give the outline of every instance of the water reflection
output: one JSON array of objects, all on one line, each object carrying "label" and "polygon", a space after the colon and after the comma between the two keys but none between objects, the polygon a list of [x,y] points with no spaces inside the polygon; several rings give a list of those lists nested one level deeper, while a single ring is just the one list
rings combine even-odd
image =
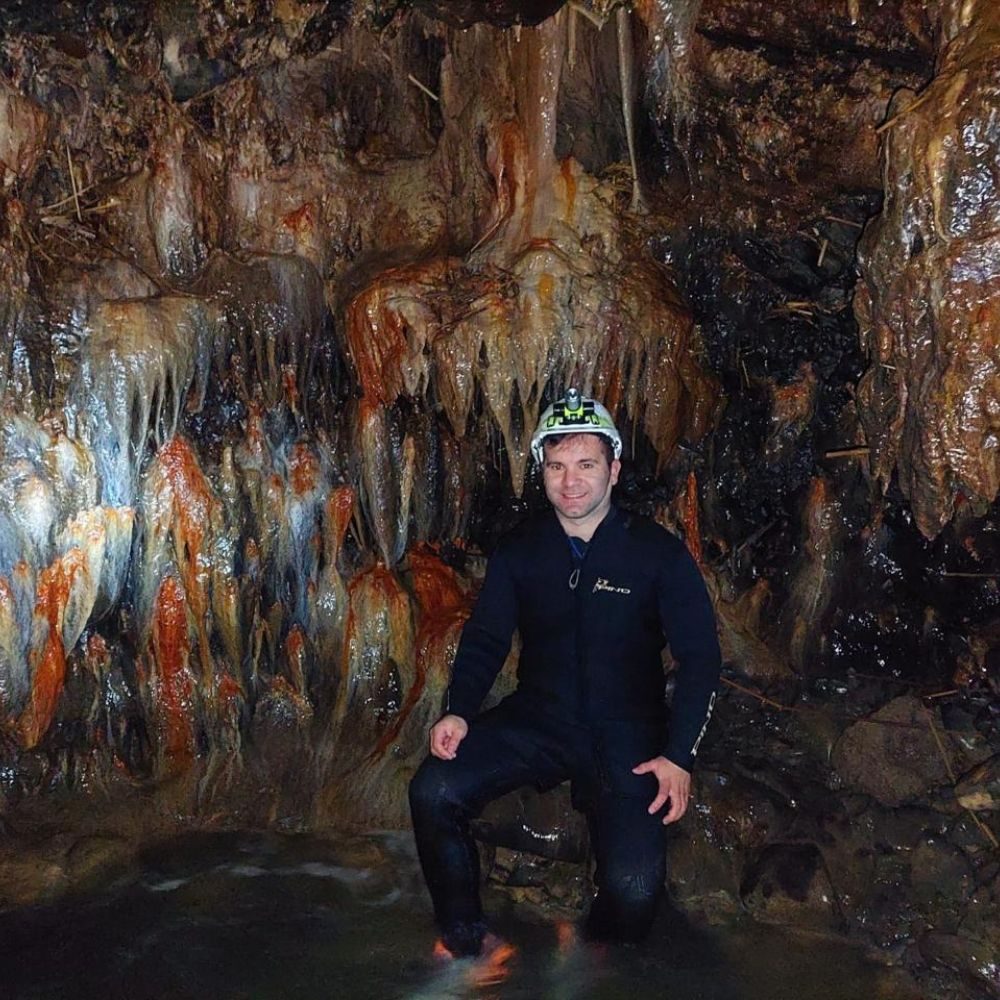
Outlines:
[{"label": "water reflection", "polygon": [[410,839],[396,835],[328,841],[306,836],[214,834],[185,836],[144,851],[139,864],[87,898],[0,914],[0,938],[5,944],[4,994],[22,1000],[60,997],[144,1000],[287,1000],[291,998],[358,998],[522,1000],[636,1000],[668,997],[672,1000],[857,1000],[915,1000],[916,994],[844,946],[780,934],[777,930],[757,927],[697,928],[672,912],[660,920],[647,947],[611,948],[584,945],[566,921],[533,922],[530,914],[497,898],[490,900],[500,936],[484,959],[451,961],[434,952],[428,911]]}]

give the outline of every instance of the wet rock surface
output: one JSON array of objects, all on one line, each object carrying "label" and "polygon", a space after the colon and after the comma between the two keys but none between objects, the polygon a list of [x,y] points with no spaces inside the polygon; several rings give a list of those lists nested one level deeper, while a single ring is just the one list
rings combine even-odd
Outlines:
[{"label": "wet rock surface", "polygon": [[[608,402],[628,442],[619,499],[684,535],[719,610],[727,684],[688,815],[669,837],[671,894],[689,910],[851,937],[915,971],[935,997],[972,997],[995,988],[1000,617],[995,398],[997,14],[988,2],[799,4],[795,11],[749,0],[612,3],[97,3],[4,5],[0,59],[0,651],[0,894],[8,905],[56,899],[90,886],[150,838],[184,827],[405,827],[405,789],[439,709],[458,637],[498,534],[543,502],[526,446],[538,411],[573,381]],[[478,827],[493,881],[526,904],[572,914],[588,895],[587,836],[564,790],[498,802]],[[494,697],[513,685],[514,650]]]},{"label": "wet rock surface", "polygon": [[946,6],[938,75],[919,98],[900,94],[884,135],[887,194],[884,210],[865,235],[861,249],[862,275],[857,307],[863,340],[873,361],[859,387],[862,415],[873,450],[873,472],[885,489],[895,470],[902,493],[911,501],[917,522],[926,534],[935,535],[950,518],[959,499],[990,504],[1000,488],[993,435],[996,377],[993,361],[996,324],[994,312],[998,257],[996,205],[997,167],[993,147],[998,16],[991,6]]},{"label": "wet rock surface", "polygon": [[948,781],[948,765],[934,732],[935,716],[916,698],[904,696],[891,702],[865,720],[854,724],[842,736],[833,750],[832,765],[846,785],[862,791],[888,806],[897,806],[925,794]]}]

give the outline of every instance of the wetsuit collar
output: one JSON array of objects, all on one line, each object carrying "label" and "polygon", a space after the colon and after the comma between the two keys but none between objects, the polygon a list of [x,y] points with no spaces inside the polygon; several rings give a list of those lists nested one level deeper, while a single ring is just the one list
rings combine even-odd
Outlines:
[{"label": "wetsuit collar", "polygon": [[[618,518],[619,512],[616,505],[612,503],[604,517],[595,529],[590,539],[586,543],[587,548],[592,546],[599,533]],[[568,538],[572,537],[577,538],[580,536],[575,536],[566,531],[553,508],[551,511],[551,519],[560,532]]]}]

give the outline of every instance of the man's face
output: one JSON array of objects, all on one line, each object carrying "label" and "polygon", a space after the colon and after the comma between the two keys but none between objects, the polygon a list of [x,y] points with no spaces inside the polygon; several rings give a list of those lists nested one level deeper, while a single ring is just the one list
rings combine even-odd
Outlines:
[{"label": "man's face", "polygon": [[609,464],[602,441],[597,435],[586,433],[570,434],[556,445],[544,444],[543,476],[546,495],[566,528],[574,527],[591,528],[600,523],[609,508],[612,487],[617,483],[620,470],[620,462],[616,459]]}]

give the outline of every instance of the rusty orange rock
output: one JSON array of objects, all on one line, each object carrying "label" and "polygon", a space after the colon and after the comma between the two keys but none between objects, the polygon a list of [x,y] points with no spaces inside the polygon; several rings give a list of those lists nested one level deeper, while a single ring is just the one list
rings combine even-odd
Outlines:
[{"label": "rusty orange rock", "polygon": [[19,720],[19,727],[24,745],[29,749],[37,745],[51,723],[65,682],[66,666],[66,652],[62,639],[63,619],[76,576],[85,571],[84,553],[79,549],[71,549],[67,554],[44,569],[38,579],[35,617],[47,626],[47,633],[39,648],[33,649],[30,657],[32,682],[30,702]]},{"label": "rusty orange rock", "polygon": [[195,755],[195,679],[190,667],[191,646],[188,607],[182,587],[174,576],[170,575],[163,580],[157,595],[150,639],[154,685],[154,710],[159,748],[170,766],[181,766]]},{"label": "rusty orange rock", "polygon": [[685,541],[689,551],[697,564],[701,566],[703,562],[703,556],[701,542],[697,478],[693,470],[688,473],[685,488],[684,507],[684,517]]}]

